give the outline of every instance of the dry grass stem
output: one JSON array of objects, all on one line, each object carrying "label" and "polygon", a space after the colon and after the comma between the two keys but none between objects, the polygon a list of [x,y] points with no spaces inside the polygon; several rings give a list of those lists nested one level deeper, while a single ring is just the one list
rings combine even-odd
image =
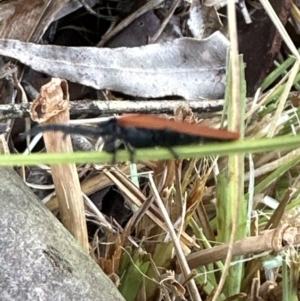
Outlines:
[{"label": "dry grass stem", "polygon": [[[161,212],[165,222],[167,226],[168,231],[172,240],[174,247],[179,263],[181,271],[186,279],[188,278],[191,273],[191,271],[187,263],[185,256],[181,247],[179,239],[178,239],[173,225],[163,202],[155,186],[155,184],[152,177],[150,176],[149,175],[149,179],[151,187],[156,199],[156,202]],[[191,300],[196,301],[201,301],[202,299],[201,298],[195,282],[192,278],[187,284]]]},{"label": "dry grass stem", "polygon": [[[51,170],[56,193],[58,200],[62,222],[65,226],[79,242],[85,250],[89,250],[86,221],[82,194],[75,164],[70,164],[60,165],[56,164],[51,166]],[[69,102],[68,86],[66,81],[54,78],[51,82],[43,86],[38,97],[33,103],[31,107],[31,115],[33,120],[45,124],[69,124],[69,112],[68,108]],[[62,132],[47,132],[43,134],[47,152],[52,153],[60,153],[73,152],[71,140],[70,136],[64,137]]]},{"label": "dry grass stem", "polygon": [[[251,176],[258,177],[259,177],[275,170],[284,164],[285,164],[295,159],[300,156],[300,149],[298,149],[293,151],[292,151],[285,155],[269,163],[265,163],[265,164],[261,166],[256,168]],[[249,180],[250,175],[248,171],[245,175],[245,181]]]},{"label": "dry grass stem", "polygon": [[[241,255],[246,255],[254,253],[261,253],[267,251],[274,251],[278,252],[282,251],[295,243],[297,233],[297,229],[286,224],[285,225],[281,225],[277,228],[272,230],[266,230],[261,234],[257,236],[251,236],[235,242],[233,245],[233,249],[232,256]],[[207,264],[216,262],[224,259],[227,255],[229,247],[229,244],[223,244],[209,249],[202,250],[188,255],[187,254],[186,258],[190,268],[193,269]],[[176,270],[179,272],[179,269]]]},{"label": "dry grass stem", "polygon": [[[123,176],[116,171],[108,171],[104,174],[116,185],[117,185],[120,190],[128,199],[140,208],[141,208],[144,203],[147,202],[147,198],[128,178]],[[158,208],[152,205],[146,213],[151,220],[158,226],[166,232],[168,231],[160,212]],[[199,247],[193,239],[187,234],[184,231],[181,235],[181,243],[184,245]]]},{"label": "dry grass stem", "polygon": [[273,229],[279,227],[282,222],[283,218],[286,208],[286,206],[290,200],[293,194],[293,190],[292,192],[291,189],[287,189],[286,194],[280,202],[278,206],[275,210],[271,217],[267,223],[264,228],[265,230],[269,229]]},{"label": "dry grass stem", "polygon": [[259,102],[248,110],[245,115],[245,119],[249,119],[250,118],[265,105],[268,100],[276,91],[281,85],[285,83],[288,78],[288,74],[287,74],[281,78],[279,82],[273,87],[260,97]]},{"label": "dry grass stem", "polygon": [[283,92],[280,97],[278,105],[273,119],[270,127],[270,131],[268,135],[268,137],[273,137],[275,133],[276,129],[276,125],[278,124],[280,118],[281,118],[283,110],[284,110],[287,99],[294,82],[295,78],[297,75],[299,70],[300,64],[300,60],[297,60],[289,73],[289,76]]}]

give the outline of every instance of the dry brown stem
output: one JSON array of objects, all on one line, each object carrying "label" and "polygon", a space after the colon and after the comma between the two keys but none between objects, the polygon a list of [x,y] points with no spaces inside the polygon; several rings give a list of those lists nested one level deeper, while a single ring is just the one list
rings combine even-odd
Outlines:
[{"label": "dry brown stem", "polygon": [[[246,255],[252,253],[258,253],[273,250],[277,252],[281,251],[287,247],[293,245],[295,242],[297,231],[297,229],[286,224],[280,225],[277,229],[269,230],[264,231],[261,235],[257,236],[248,237],[241,240],[235,242],[232,248],[233,252],[232,256],[241,255]],[[199,251],[188,255],[187,257],[187,261],[191,269],[221,260],[225,258],[227,254],[228,250],[228,244],[223,244],[212,248]]]},{"label": "dry brown stem", "polygon": [[[75,164],[71,164],[59,165],[51,165],[51,170],[56,192],[58,199],[62,222],[64,225],[87,251],[89,248],[86,223],[82,194]],[[53,77],[50,83],[43,86],[38,97],[32,104],[30,113],[33,120],[45,124],[69,124],[69,98],[67,82]],[[64,137],[62,132],[47,132],[43,134],[47,152],[52,153],[60,153],[73,152],[70,136]]]}]

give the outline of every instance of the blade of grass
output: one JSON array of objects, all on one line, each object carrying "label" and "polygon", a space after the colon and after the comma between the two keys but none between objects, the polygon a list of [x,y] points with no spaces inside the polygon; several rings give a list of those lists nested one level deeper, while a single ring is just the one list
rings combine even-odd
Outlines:
[{"label": "blade of grass", "polygon": [[[254,194],[256,194],[260,193],[266,188],[274,181],[280,177],[283,174],[289,170],[294,166],[300,163],[300,156],[297,157],[292,159],[281,166],[278,167],[275,171],[270,174],[265,178],[260,183],[255,186],[254,190]],[[248,199],[248,194],[247,195],[246,193],[245,198]]]},{"label": "blade of grass", "polygon": [[298,291],[299,271],[299,256],[298,252],[294,249],[290,249],[289,251],[290,269],[289,271],[290,275],[289,279],[290,279],[289,285],[289,289],[290,299],[289,300],[293,301],[297,301],[298,299]]},{"label": "blade of grass", "polygon": [[276,125],[279,121],[279,117],[280,118],[285,107],[285,104],[294,81],[296,77],[299,70],[300,65],[300,61],[298,60],[297,60],[291,70],[286,84],[282,94],[280,97],[275,114],[274,118],[272,119],[272,123],[270,129],[269,135],[267,136],[271,137],[275,135]]},{"label": "blade of grass", "polygon": [[[152,254],[153,263],[155,263],[156,267],[160,270],[163,268],[167,268],[172,257],[173,249],[174,251],[173,243],[171,242],[160,242],[155,249],[153,256]],[[147,299],[152,300],[155,296],[156,293],[157,295],[157,290],[158,286],[157,283],[151,280],[151,282],[149,279],[156,279],[158,283],[161,279],[157,279],[156,271],[152,265],[151,264],[147,272],[148,279],[145,279],[146,286],[146,293]]]},{"label": "blade of grass", "polygon": [[288,71],[289,67],[293,65],[295,62],[295,58],[291,56],[290,56],[281,64],[266,77],[261,85],[261,89],[263,93],[269,86],[273,85],[276,80],[281,76],[284,76],[286,71]]},{"label": "blade of grass", "polygon": [[[244,156],[236,154],[229,157],[228,166],[228,173],[219,175],[224,177],[224,184],[220,189],[225,193],[221,196],[219,195],[217,206],[219,210],[217,210],[218,214],[218,235],[219,231],[223,237],[222,242],[229,242],[229,246],[221,278],[212,300],[216,301],[224,285],[224,291],[227,297],[232,296],[240,292],[240,288],[244,264],[240,263],[230,268],[230,263],[232,259],[233,245],[236,238],[236,234],[238,229],[239,238],[243,238],[246,234],[246,229],[243,225],[246,212],[243,197],[244,193],[243,189],[244,181],[243,177],[244,171]],[[229,71],[227,77],[228,82],[226,92],[226,97],[225,101],[228,105],[228,129],[241,133],[245,132],[243,124],[245,107],[246,92],[242,57],[239,57],[238,50],[236,16],[235,6],[234,2],[227,0],[229,29],[230,43],[230,52]],[[223,211],[226,207],[226,213]]]},{"label": "blade of grass", "polygon": [[[285,150],[298,148],[300,144],[300,135],[292,136],[287,135],[273,138],[267,138],[254,140],[250,140],[234,142],[214,143],[203,145],[191,145],[178,147],[174,147],[174,150],[179,158],[200,158],[206,156],[211,156],[248,153],[259,153],[261,152]],[[30,166],[40,164],[66,164],[71,162],[76,163],[104,163],[111,162],[113,157],[112,154],[101,152],[77,152],[75,153],[31,154],[27,156],[18,154],[4,155],[0,155],[0,166],[14,166],[21,165]],[[147,148],[137,150],[136,155],[136,161],[144,160],[159,160],[172,159],[173,157],[169,150],[162,148],[155,149],[151,148]],[[118,151],[117,162],[130,161],[130,154],[125,150]]]},{"label": "blade of grass", "polygon": [[289,283],[289,276],[288,265],[286,261],[287,254],[284,258],[285,260],[283,260],[282,265],[282,284],[283,288],[282,299],[284,301],[289,301],[291,300],[290,296]]},{"label": "blade of grass", "polygon": [[[224,266],[222,262],[218,261],[213,264],[210,264],[206,265],[207,271],[209,271],[209,273],[205,273],[204,271],[204,267],[197,267],[197,270],[200,275],[198,275],[195,279],[196,281],[203,289],[208,295],[212,294],[214,289],[217,285],[216,273],[210,272],[215,269],[214,264],[215,264],[220,271],[222,271]],[[211,248],[211,244],[210,243],[204,235],[202,230],[192,217],[189,223],[190,227],[194,230],[193,231],[198,241],[199,239],[205,247],[207,249]],[[221,298],[225,299],[225,296],[221,294]]]},{"label": "blade of grass", "polygon": [[[265,103],[266,103],[270,102],[279,98],[279,97],[283,92],[285,88],[286,83],[285,83],[281,85],[275,90],[274,91],[274,92],[269,95],[268,96],[266,100],[265,99]],[[294,83],[294,84],[299,82],[300,80],[300,74],[299,72],[295,78]]]},{"label": "blade of grass", "polygon": [[139,291],[143,281],[143,276],[147,271],[149,267],[150,263],[150,255],[146,253],[141,251],[141,249],[137,249],[132,256],[128,253],[126,251],[122,257],[120,272],[124,271],[123,277],[121,279],[121,284],[119,290],[123,296],[127,301],[132,301],[136,300],[137,295]]}]

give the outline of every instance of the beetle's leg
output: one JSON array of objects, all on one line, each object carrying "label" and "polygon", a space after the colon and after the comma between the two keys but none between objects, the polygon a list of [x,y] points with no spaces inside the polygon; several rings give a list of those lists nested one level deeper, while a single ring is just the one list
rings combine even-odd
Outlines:
[{"label": "beetle's leg", "polygon": [[179,159],[179,157],[177,153],[172,147],[168,147],[168,149],[175,159]]},{"label": "beetle's leg", "polygon": [[130,160],[133,164],[135,162],[135,158],[136,152],[135,148],[133,147],[128,143],[124,143],[126,147],[130,154]]}]

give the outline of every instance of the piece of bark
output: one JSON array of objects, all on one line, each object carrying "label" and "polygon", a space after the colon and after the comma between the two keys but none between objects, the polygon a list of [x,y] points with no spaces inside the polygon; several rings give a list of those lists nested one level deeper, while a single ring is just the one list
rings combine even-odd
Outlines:
[{"label": "piece of bark", "polygon": [[[76,167],[74,163],[70,164],[55,164],[51,165],[51,171],[56,193],[58,200],[62,223],[74,236],[84,248],[88,251],[89,247],[85,214],[83,199]],[[50,82],[42,87],[39,96],[32,104],[30,112],[33,120],[39,123],[46,124],[69,124],[69,99],[68,86],[66,81],[54,77]],[[60,132],[46,132],[43,134],[47,153],[73,153],[72,143],[70,136],[64,137],[64,133]]]},{"label": "piece of bark", "polygon": [[92,259],[79,245],[70,234],[52,214],[52,213],[41,204],[33,193],[25,185],[15,171],[9,168],[0,168],[0,187],[1,193],[0,204],[0,264],[1,268],[0,287],[0,297],[1,301],[12,300],[16,301],[33,300],[58,300],[113,301],[120,301],[124,299],[113,284]]}]

